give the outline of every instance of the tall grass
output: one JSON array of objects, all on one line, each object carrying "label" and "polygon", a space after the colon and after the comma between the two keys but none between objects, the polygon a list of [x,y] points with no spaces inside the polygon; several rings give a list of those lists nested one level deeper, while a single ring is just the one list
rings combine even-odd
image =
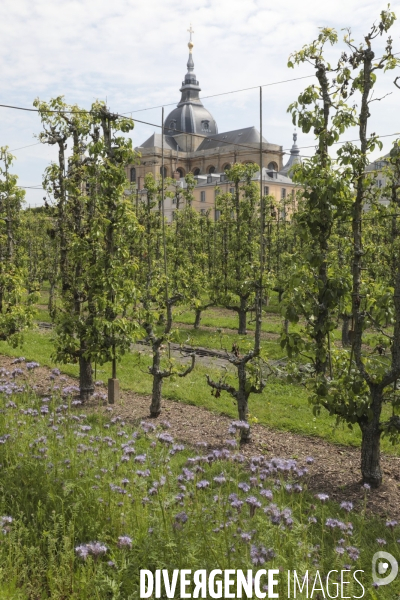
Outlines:
[{"label": "tall grass", "polygon": [[[323,579],[331,569],[365,570],[361,580],[371,592],[371,556],[382,547],[393,554],[398,554],[399,527],[355,513],[350,505],[338,506],[322,496],[314,497],[307,491],[307,464],[255,456],[247,464],[235,439],[238,424],[227,433],[224,447],[216,450],[200,447],[196,449],[185,448],[168,433],[168,423],[142,423],[132,428],[111,411],[88,416],[56,370],[46,397],[39,397],[19,379],[19,370],[0,374],[0,598],[28,600],[139,599],[139,569],[243,569],[276,568],[285,573],[288,568],[307,575],[312,582],[318,569]],[[380,599],[393,599],[400,588],[396,582],[378,591]],[[360,596],[360,586],[351,584],[346,588],[348,595]],[[280,597],[286,598],[286,577],[282,576],[279,588]],[[24,362],[14,366],[25,372]],[[105,394],[100,386],[96,394]]]}]

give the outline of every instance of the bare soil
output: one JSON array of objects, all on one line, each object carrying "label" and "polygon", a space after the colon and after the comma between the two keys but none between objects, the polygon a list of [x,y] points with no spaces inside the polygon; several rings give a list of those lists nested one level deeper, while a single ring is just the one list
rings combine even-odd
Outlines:
[{"label": "bare soil", "polygon": [[[248,457],[262,454],[268,457],[295,458],[303,465],[307,457],[312,456],[315,462],[309,466],[308,486],[312,493],[326,493],[335,501],[352,501],[358,509],[363,506],[365,493],[360,480],[360,451],[356,448],[332,444],[317,437],[311,437],[273,429],[262,425],[257,424],[252,426],[252,438],[249,444],[243,445],[241,451]],[[223,414],[215,413],[199,407],[172,400],[164,399],[160,420],[166,420],[171,424],[170,432],[176,439],[194,447],[205,442],[210,449],[224,446],[231,418]],[[379,489],[367,492],[367,511],[382,517],[400,519],[400,458],[382,454],[383,484]],[[114,405],[114,415],[118,415],[131,424],[135,424],[149,417],[150,396],[140,395],[128,390],[122,390],[119,404]],[[50,369],[41,366],[27,377],[39,395],[48,395],[50,382]],[[86,410],[104,412],[107,404],[93,399],[85,405]],[[0,366],[12,371],[11,358],[0,356]],[[63,375],[64,385],[77,385],[74,378]]]}]

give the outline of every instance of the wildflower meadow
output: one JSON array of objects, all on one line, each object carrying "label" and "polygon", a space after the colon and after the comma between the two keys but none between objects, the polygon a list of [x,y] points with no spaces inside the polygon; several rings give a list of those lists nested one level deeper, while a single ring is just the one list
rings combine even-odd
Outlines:
[{"label": "wildflower meadow", "polygon": [[[311,456],[301,463],[295,460],[256,456],[246,460],[239,447],[240,430],[247,424],[234,420],[220,449],[209,449],[205,443],[189,449],[170,436],[168,421],[143,421],[134,426],[123,421],[111,407],[94,414],[86,414],[80,400],[74,400],[74,389],[65,385],[59,371],[54,369],[47,396],[39,396],[21,375],[38,366],[17,359],[14,370],[0,370],[0,428],[5,434],[0,437],[0,598],[17,600],[46,599],[58,600],[121,599],[139,599],[139,569],[192,570],[259,569],[296,570],[300,581],[308,580],[309,595],[297,591],[297,598],[324,598],[320,585],[326,590],[326,577],[330,571],[332,597],[341,570],[349,574],[346,592],[349,597],[393,599],[400,590],[396,581],[386,590],[373,587],[371,575],[371,556],[381,548],[396,556],[400,539],[400,528],[394,520],[383,523],[362,511],[355,512],[351,502],[332,503],[326,493],[312,495],[308,490],[308,466],[315,460]],[[277,588],[280,597],[286,598],[287,584],[283,576]],[[103,394],[102,382],[97,382],[97,394]],[[359,585],[351,576],[358,570]]]}]

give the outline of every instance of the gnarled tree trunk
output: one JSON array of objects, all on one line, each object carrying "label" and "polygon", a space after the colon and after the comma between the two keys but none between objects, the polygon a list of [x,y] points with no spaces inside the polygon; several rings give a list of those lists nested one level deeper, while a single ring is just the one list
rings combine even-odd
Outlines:
[{"label": "gnarled tree trunk", "polygon": [[193,324],[194,329],[198,329],[200,325],[203,308],[196,308],[195,312],[195,316],[194,325]]},{"label": "gnarled tree trunk", "polygon": [[383,391],[381,386],[372,385],[371,388],[372,404],[371,402],[372,416],[370,420],[366,418],[360,422],[360,426],[362,434],[361,459],[361,469],[363,482],[368,484],[375,488],[380,486],[382,482],[382,473],[380,463],[380,445],[381,431],[380,420],[383,398]]},{"label": "gnarled tree trunk", "polygon": [[[248,419],[248,400],[250,393],[245,389],[249,387],[248,386],[247,381],[248,379],[246,371],[246,362],[242,362],[238,364],[238,378],[239,382],[237,394],[236,398],[237,402],[239,420],[247,423]],[[251,432],[250,428],[241,428],[241,437],[240,439],[241,443],[249,443],[251,436]]]},{"label": "gnarled tree trunk", "polygon": [[81,348],[81,352],[79,358],[79,376],[80,398],[84,402],[89,400],[94,391],[93,372],[91,361],[83,356],[83,350],[85,349]]},{"label": "gnarled tree trunk", "polygon": [[351,346],[351,342],[349,332],[349,327],[351,318],[352,317],[346,314],[342,314],[341,316],[342,320],[341,342],[343,348]]}]

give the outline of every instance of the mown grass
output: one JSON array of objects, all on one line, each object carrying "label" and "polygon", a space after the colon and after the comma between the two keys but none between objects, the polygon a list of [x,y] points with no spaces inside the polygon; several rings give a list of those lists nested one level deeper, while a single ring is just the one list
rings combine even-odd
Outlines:
[{"label": "mown grass", "polygon": [[[337,574],[345,569],[346,597],[392,600],[400,590],[400,581],[379,590],[379,596],[372,589],[371,566],[372,555],[384,544],[385,550],[398,557],[399,526],[365,516],[365,506],[355,513],[351,505],[340,506],[321,496],[316,498],[307,491],[307,464],[253,457],[249,470],[243,461],[234,435],[224,451],[202,451],[197,455],[174,441],[168,433],[168,423],[154,431],[152,423],[133,428],[119,418],[105,413],[88,415],[71,401],[72,390],[56,391],[50,387],[46,398],[39,398],[29,391],[17,392],[19,380],[3,373],[0,377],[0,430],[7,433],[0,438],[0,598],[10,600],[136,600],[139,596],[139,569],[167,569],[171,577],[173,569],[226,569],[279,570],[278,597],[287,598],[287,570],[296,570],[301,580],[308,570],[311,590],[317,572],[326,591],[326,575],[331,572],[330,597],[337,597]],[[297,598],[318,597],[314,595],[297,592]],[[355,571],[366,592],[352,577]],[[55,386],[62,388],[62,381],[56,377]],[[25,370],[23,363],[16,366]]]},{"label": "mown grass", "polygon": [[[335,417],[330,417],[325,410],[318,417],[314,417],[308,402],[307,390],[303,387],[288,383],[281,379],[271,378],[261,395],[252,394],[249,403],[250,413],[261,424],[282,430],[319,437],[331,442],[359,447],[362,442],[358,427],[351,430],[343,424],[335,427]],[[237,410],[235,403],[225,392],[218,399],[211,395],[209,387],[206,382],[206,372],[218,380],[222,372],[211,363],[209,367],[199,363],[191,374],[185,378],[172,377],[164,381],[163,397],[198,406],[236,418]],[[62,365],[56,364],[52,358],[53,349],[52,332],[32,331],[26,334],[23,349],[13,349],[4,342],[0,342],[0,353],[9,356],[18,356],[22,354],[29,360],[33,360],[51,368],[57,366],[64,372],[77,378],[78,366],[71,364]],[[150,362],[149,352],[145,348],[139,353],[129,353],[122,357],[117,374],[123,389],[134,391],[141,394],[151,394],[152,377],[146,372]],[[111,374],[111,365],[96,366],[96,378],[106,380]],[[382,451],[400,456],[400,448],[389,443],[384,437],[382,443]],[[230,382],[236,384],[234,374],[229,374]]]}]

